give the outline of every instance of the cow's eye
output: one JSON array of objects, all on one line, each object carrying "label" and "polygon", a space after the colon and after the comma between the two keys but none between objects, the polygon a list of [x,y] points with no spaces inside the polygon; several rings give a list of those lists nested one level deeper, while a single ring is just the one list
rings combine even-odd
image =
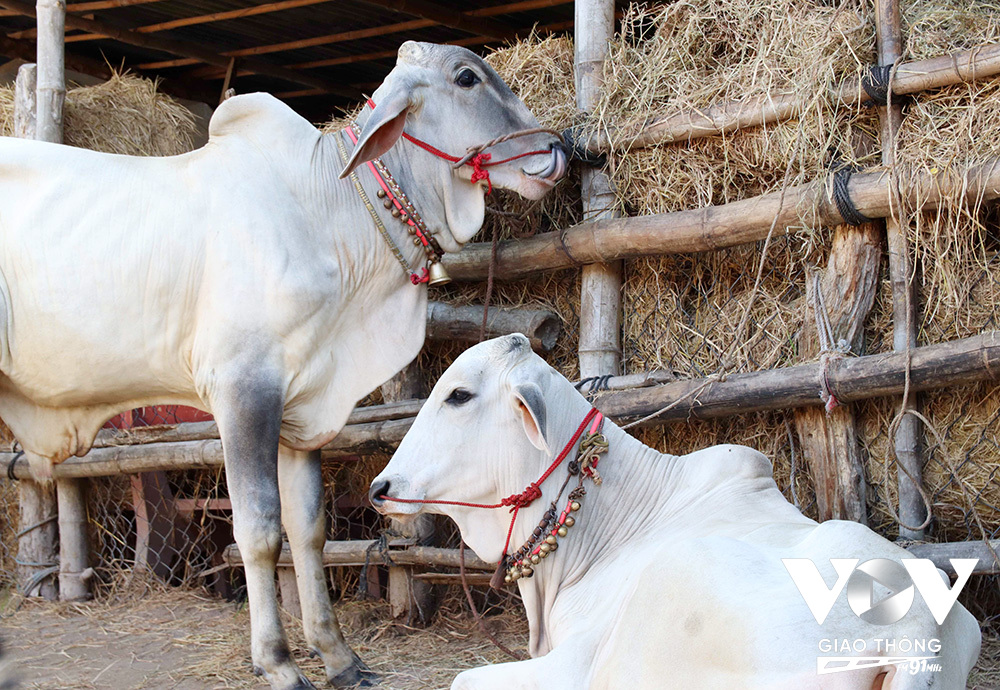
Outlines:
[{"label": "cow's eye", "polygon": [[456,388],[449,395],[445,402],[454,405],[460,405],[470,400],[474,395],[470,392],[461,388]]},{"label": "cow's eye", "polygon": [[476,73],[470,69],[464,68],[458,75],[455,81],[458,85],[464,88],[471,88],[481,81],[480,80]]}]

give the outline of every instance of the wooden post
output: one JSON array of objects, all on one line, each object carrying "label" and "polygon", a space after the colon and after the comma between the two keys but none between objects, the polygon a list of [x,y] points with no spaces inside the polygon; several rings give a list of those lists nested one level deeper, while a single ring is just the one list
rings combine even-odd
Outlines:
[{"label": "wooden post", "polygon": [[[621,261],[589,265],[582,268],[580,319],[579,360],[581,377],[619,374],[621,366],[620,332],[621,328]],[[614,0],[576,0],[575,5],[575,75],[578,110],[590,111],[597,104],[603,79],[603,66],[614,29]],[[611,218],[614,196],[608,176],[602,172],[591,168],[585,168],[581,176],[584,219]]]},{"label": "wooden post", "polygon": [[[395,566],[389,568],[388,596],[392,618],[401,618],[405,616],[408,624],[412,625],[417,622],[428,624],[437,609],[437,599],[430,583],[413,579],[414,570],[412,566]],[[394,377],[380,387],[384,401],[388,403],[421,398],[427,394],[424,377],[415,363],[411,363]],[[413,536],[420,545],[433,546],[436,542],[436,525],[434,515],[422,515],[408,525],[392,519],[390,526],[393,531]]]},{"label": "wooden post", "polygon": [[[35,139],[53,143],[63,143],[63,107],[65,95],[64,52],[65,17],[65,0],[37,0],[36,13],[38,32],[37,45],[36,126]],[[60,558],[60,599],[75,600],[88,597],[89,587],[87,543],[87,523],[84,479],[62,480],[55,482],[59,512]]]},{"label": "wooden post", "polygon": [[94,573],[88,566],[89,543],[85,479],[57,480],[57,494],[60,543],[60,558],[59,585],[60,599],[64,601],[74,601],[88,598],[90,594],[90,581]]},{"label": "wooden post", "polygon": [[[827,347],[843,342],[856,354],[861,354],[864,321],[873,303],[878,288],[882,230],[873,222],[856,227],[841,225],[836,228],[826,271],[809,290],[811,294],[799,340],[799,354],[804,360],[820,354],[821,346],[816,317],[818,309],[822,329],[828,322],[832,341]],[[846,519],[867,524],[866,485],[863,462],[857,436],[853,406],[844,403],[827,412],[822,408],[800,408],[795,411],[795,423],[801,449],[812,474],[816,491],[819,520]]]},{"label": "wooden post", "polygon": [[[56,553],[57,531],[56,519],[57,509],[54,484],[50,483],[40,484],[29,479],[22,479],[18,488],[19,496],[18,582],[26,596],[38,596],[50,600],[56,599],[58,594],[54,578],[40,574],[58,565]],[[14,131],[16,137],[33,139],[35,134],[36,90],[37,71],[35,64],[26,64],[19,68],[15,86]]]},{"label": "wooden post", "polygon": [[[896,215],[888,215],[885,220],[890,277],[893,300],[893,348],[897,353],[917,346],[916,299],[912,284],[913,268],[905,229],[900,223],[902,210],[896,205]],[[900,538],[919,540],[924,538],[924,529],[911,529],[921,525],[928,515],[919,489],[923,468],[923,461],[920,439],[921,430],[919,421],[912,415],[903,415],[896,432],[894,442],[897,461],[898,513],[901,523],[899,533]],[[899,0],[876,0],[875,6],[879,65],[891,66],[900,58],[902,47]],[[882,164],[891,167],[894,163],[894,142],[902,120],[901,105],[894,104],[888,108],[884,106],[878,108],[881,126]],[[912,393],[904,402],[907,409],[915,406],[915,397]]]},{"label": "wooden post", "polygon": [[36,13],[38,31],[37,44],[37,121],[36,140],[63,143],[63,107],[65,95],[64,50],[65,18],[65,0],[37,0]]},{"label": "wooden post", "polygon": [[164,581],[168,580],[173,570],[174,557],[179,554],[177,530],[178,515],[174,498],[165,473],[161,471],[155,471],[130,475],[133,505],[136,521],[136,541],[134,567],[137,572],[151,572]]}]

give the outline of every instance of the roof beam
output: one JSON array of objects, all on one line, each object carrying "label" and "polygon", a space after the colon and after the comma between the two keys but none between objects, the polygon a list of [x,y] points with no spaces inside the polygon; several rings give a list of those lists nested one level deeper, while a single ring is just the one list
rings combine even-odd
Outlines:
[{"label": "roof beam", "polygon": [[[161,0],[96,0],[89,2],[84,2],[67,4],[66,9],[67,13],[81,13],[145,4],[163,1]],[[13,10],[3,9],[0,12],[0,17],[20,16],[21,13]]]},{"label": "roof beam", "polygon": [[[333,0],[283,0],[256,6],[177,19],[138,27],[133,30],[138,33],[152,33],[195,25],[254,16],[330,2]],[[66,43],[90,41],[105,38],[100,34],[94,33],[66,36]]]},{"label": "roof beam", "polygon": [[[395,56],[396,51],[385,51],[372,53],[349,56],[311,63],[302,63],[292,67],[301,68],[316,66],[324,66],[385,58]],[[318,89],[305,89],[274,94],[279,98],[287,99],[311,96],[324,95],[328,93]],[[537,27],[538,33],[552,33],[570,29],[573,25],[573,20],[565,21]],[[495,42],[490,37],[478,36],[449,42],[447,44],[464,46],[479,45]]]},{"label": "roof beam", "polygon": [[[114,71],[108,62],[77,55],[67,51],[65,55],[65,69],[102,79],[107,79],[111,77]],[[10,58],[19,58],[28,62],[36,62],[36,47],[34,42],[0,36],[0,55]],[[176,97],[190,100],[211,103],[212,97],[207,89],[193,88],[175,80],[163,80],[158,84],[158,89],[163,92]],[[216,93],[213,88],[212,94]]]},{"label": "roof beam", "polygon": [[496,21],[487,21],[467,13],[458,13],[451,9],[426,0],[361,0],[366,4],[378,6],[427,20],[437,24],[465,31],[474,35],[484,35],[494,39],[502,40],[514,37],[517,29],[504,23]]},{"label": "roof beam", "polygon": [[[422,19],[366,29],[349,31],[311,39],[228,52],[227,56],[238,57],[242,55],[257,54],[350,41],[429,27],[435,24],[432,20]],[[470,17],[484,17],[521,12],[570,3],[574,0],[521,0],[517,2],[472,10],[463,14]],[[308,69],[396,57],[396,50],[351,55],[290,65],[289,69]],[[139,69],[162,69],[196,64],[195,60],[170,60],[140,64]],[[221,79],[225,71],[212,67],[193,70],[185,76],[202,79]],[[449,42],[449,44],[467,46],[488,43],[496,39],[488,35],[481,35]],[[571,28],[572,21],[548,25],[539,29],[551,32]],[[297,97],[312,92],[327,93],[314,89],[292,91]],[[237,76],[250,73],[244,70],[237,70]]]},{"label": "roof beam", "polygon": [[[293,41],[230,51],[223,54],[228,57],[245,57],[311,47],[345,41],[356,40],[433,26],[433,22],[426,20],[413,20],[401,23],[343,32]],[[138,67],[145,69],[160,69],[198,64],[205,61],[194,59],[175,60],[145,63]]]},{"label": "roof beam", "polygon": [[[140,34],[128,29],[117,26],[109,22],[87,19],[73,15],[66,15],[66,27],[102,34],[113,40],[140,47],[164,52],[227,68],[229,64],[229,57],[204,50],[200,44],[157,36]],[[326,80],[252,58],[242,60],[244,68],[257,74],[312,88],[327,88],[332,93],[351,98],[356,97],[356,93]],[[23,0],[0,0],[0,7],[15,11],[25,16],[35,17],[35,5]]]}]

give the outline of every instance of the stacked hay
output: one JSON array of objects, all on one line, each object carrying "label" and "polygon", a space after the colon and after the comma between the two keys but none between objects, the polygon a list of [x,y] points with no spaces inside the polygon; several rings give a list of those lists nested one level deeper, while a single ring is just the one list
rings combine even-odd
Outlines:
[{"label": "stacked hay", "polygon": [[[585,126],[609,130],[652,115],[669,115],[729,102],[793,94],[808,96],[810,104],[796,120],[715,137],[632,151],[613,150],[607,168],[617,189],[620,210],[629,215],[661,213],[736,201],[814,180],[825,174],[832,155],[863,168],[879,167],[878,120],[873,109],[848,109],[829,103],[828,88],[861,73],[875,58],[874,22],[869,5],[815,3],[808,0],[683,0],[665,5],[630,7],[609,49],[603,98]],[[798,351],[807,275],[826,264],[830,232],[805,226],[783,238],[705,254],[646,258],[625,262],[623,350],[626,373],[664,368],[682,377],[767,369],[801,362]],[[921,307],[920,342],[940,342],[997,327],[995,307],[1000,296],[1000,241],[996,213],[983,208],[908,215],[906,219],[916,249]],[[988,450],[1000,429],[989,410],[995,394],[990,386],[936,394],[928,411],[946,439],[947,450],[933,448],[926,482],[939,510],[939,535],[969,535],[973,518],[965,494],[976,496],[979,513],[996,530],[1000,517],[985,505],[1000,505],[1000,479],[992,472]],[[955,168],[1000,155],[1000,138],[988,135],[1000,126],[1000,79],[921,94],[909,105],[896,150],[900,178],[918,166]],[[566,38],[533,38],[492,53],[488,60],[545,125],[561,128],[575,123],[572,45]],[[787,414],[775,413],[643,431],[639,436],[660,450],[682,453],[720,441],[744,443],[766,451],[774,460],[776,477],[788,496],[792,476],[799,501],[808,512],[812,503],[807,468],[796,466],[794,437]],[[904,1],[905,59],[923,59],[1000,39],[1000,3]],[[493,304],[548,306],[563,315],[564,333],[550,361],[567,376],[574,377],[578,327],[578,271],[568,271],[494,287]],[[896,531],[887,505],[894,500],[895,468],[889,456],[887,428],[897,410],[888,399],[861,406],[861,433],[870,461],[873,519],[887,534]],[[568,227],[581,213],[572,180],[537,209],[511,195],[496,194],[489,205],[509,214],[528,213],[525,220],[492,213],[479,239],[515,237],[526,232]],[[886,288],[878,301],[867,331],[867,352],[891,350],[891,301]],[[433,346],[420,357],[431,383],[464,346]],[[481,303],[486,286],[459,285],[436,291],[434,298]],[[953,458],[966,487],[951,476],[944,453]]]},{"label": "stacked hay", "polygon": [[[685,0],[665,6],[637,6],[627,12],[605,68],[605,94],[588,125],[609,129],[652,114],[668,115],[726,102],[789,94],[809,95],[810,105],[799,119],[727,135],[632,151],[613,151],[608,164],[622,210],[630,215],[667,212],[735,201],[816,179],[824,174],[833,150],[842,159],[867,169],[879,166],[878,121],[872,109],[845,109],[828,102],[827,87],[857,74],[875,59],[874,21],[868,8],[830,7],[801,0]],[[806,277],[813,268],[825,266],[829,233],[805,226],[786,238],[717,252],[628,261],[625,267],[623,345],[626,372],[666,368],[681,377],[698,377],[722,371],[753,371],[798,363],[797,334],[801,330]],[[906,218],[917,254],[921,300],[920,342],[940,342],[996,327],[1000,280],[999,237],[996,211],[980,208],[967,212],[958,204],[935,214],[912,214]],[[989,452],[1000,429],[992,412],[995,390],[986,385],[935,395],[927,411],[945,439],[945,448],[932,447],[926,480],[938,517],[939,537],[976,537],[974,512],[994,531],[1000,522],[1000,482]],[[924,93],[909,105],[897,146],[897,166],[959,167],[1000,155],[1000,140],[987,134],[1000,126],[1000,79]],[[788,492],[792,474],[801,504],[809,511],[811,490],[806,468],[795,468],[794,440],[785,414],[774,413],[717,422],[701,422],[641,432],[646,443],[678,454],[721,441],[746,443],[770,454],[780,486]],[[922,59],[1000,39],[1000,4],[910,1],[903,9],[908,59]],[[534,112],[572,120],[571,46],[565,44],[566,71],[553,70],[550,63],[553,40],[517,44],[490,57],[494,64]],[[886,431],[896,411],[893,401],[876,401],[862,407],[861,434],[870,459],[873,519],[888,534],[896,530],[887,505],[894,501],[895,468],[889,456]],[[576,340],[575,286],[528,281],[500,287],[500,298],[511,304],[530,302],[533,295],[566,299],[551,305],[562,313],[568,326],[554,364],[570,376]],[[890,299],[885,291],[872,316],[867,351],[891,350]],[[540,75],[519,67],[532,64],[531,53],[548,68]],[[469,287],[452,290],[453,295],[482,297]]]},{"label": "stacked hay", "polygon": [[[64,136],[66,144],[104,152],[129,155],[158,156],[176,155],[192,150],[196,131],[195,118],[187,108],[158,91],[155,82],[128,74],[114,74],[107,82],[97,85],[72,88],[67,91],[64,113]],[[0,517],[0,582],[13,576],[16,540],[12,537],[17,528],[17,491],[14,483],[6,482],[0,485],[0,501],[6,509]],[[14,86],[0,87],[0,135],[13,136]],[[7,445],[12,439],[9,429],[0,420],[0,441]],[[98,538],[103,545],[106,539],[99,526]]]},{"label": "stacked hay", "polygon": [[[154,81],[126,73],[115,73],[108,81],[92,86],[82,86],[68,89],[64,109],[64,144],[109,153],[143,156],[164,156],[177,155],[192,150],[196,129],[194,117],[190,110],[159,91]],[[14,86],[0,87],[0,135],[13,137]]]}]

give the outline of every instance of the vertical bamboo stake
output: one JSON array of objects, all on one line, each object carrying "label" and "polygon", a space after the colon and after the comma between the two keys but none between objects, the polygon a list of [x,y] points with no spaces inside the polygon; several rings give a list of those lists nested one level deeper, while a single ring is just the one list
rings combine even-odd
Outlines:
[{"label": "vertical bamboo stake", "polygon": [[89,585],[93,572],[88,566],[88,553],[86,493],[86,485],[84,480],[58,480],[57,486],[58,515],[60,542],[60,562],[59,581],[60,599],[64,601],[73,601],[87,598],[89,594]]},{"label": "vertical bamboo stake", "polygon": [[[20,481],[18,486],[19,496],[18,581],[26,596],[38,596],[50,600],[56,599],[58,594],[54,576],[42,576],[43,572],[58,564],[56,552],[57,534],[56,518],[57,512],[55,490],[53,483],[42,484],[26,479]],[[19,68],[15,86],[14,133],[16,137],[33,139],[35,134],[36,94],[36,65],[27,63]]]},{"label": "vertical bamboo stake", "polygon": [[[390,566],[389,571],[388,594],[391,616],[395,618],[406,617],[407,624],[429,623],[437,608],[438,602],[437,593],[429,582],[413,579],[414,568],[407,566]],[[412,363],[380,387],[385,403],[424,397],[427,391],[424,382],[424,377],[415,363]],[[391,529],[416,539],[420,545],[437,546],[436,516],[424,514],[407,524],[396,520],[389,521]]]},{"label": "vertical bamboo stake", "polygon": [[[65,96],[64,44],[65,14],[65,0],[37,0],[36,9],[37,32],[37,103],[36,140],[54,143],[63,143],[63,107]],[[73,600],[84,598],[89,595],[88,545],[85,494],[85,481],[78,479],[56,481],[56,490],[59,513],[60,557],[60,599]]]},{"label": "vertical bamboo stake", "polygon": [[[622,261],[587,265],[582,270],[580,319],[579,358],[581,377],[620,373],[621,361],[620,335],[621,325],[621,283]],[[614,30],[614,0],[575,0],[575,75],[578,110],[589,111],[597,104],[602,84],[603,65]],[[583,217],[587,220],[613,216],[614,195],[607,175],[595,169],[585,168],[582,174]]]},{"label": "vertical bamboo stake", "polygon": [[[915,297],[910,280],[913,268],[905,231],[898,219],[901,209],[897,209],[896,215],[885,218],[890,277],[893,297],[893,351],[903,351],[917,346]],[[919,422],[913,415],[903,415],[895,435],[895,451],[899,467],[897,471],[899,515],[901,522],[912,527],[920,526],[926,518],[926,510],[918,485],[909,478],[908,474],[920,482],[923,468]],[[875,0],[879,65],[892,65],[900,58],[902,42],[898,0]],[[893,163],[894,152],[893,143],[902,121],[901,107],[894,103],[891,108],[878,107],[881,125],[882,163],[889,166]],[[901,525],[899,537],[906,539],[923,539],[924,529],[910,529]],[[913,393],[904,403],[910,409],[915,403]]]},{"label": "vertical bamboo stake", "polygon": [[65,0],[37,0],[36,9],[37,33],[37,121],[36,140],[58,143],[63,143],[63,108],[65,93],[64,47]]}]

